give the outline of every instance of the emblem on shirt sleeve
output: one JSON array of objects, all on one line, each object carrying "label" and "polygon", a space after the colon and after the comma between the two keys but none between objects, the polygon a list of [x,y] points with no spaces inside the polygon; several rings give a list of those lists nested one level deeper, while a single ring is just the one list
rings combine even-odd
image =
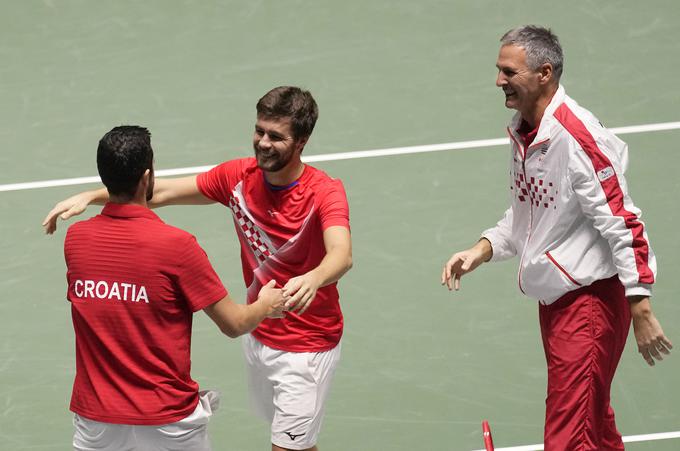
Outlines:
[{"label": "emblem on shirt sleeve", "polygon": [[598,179],[601,181],[604,181],[610,178],[615,175],[615,171],[614,170],[611,166],[608,166],[603,169],[597,172]]}]

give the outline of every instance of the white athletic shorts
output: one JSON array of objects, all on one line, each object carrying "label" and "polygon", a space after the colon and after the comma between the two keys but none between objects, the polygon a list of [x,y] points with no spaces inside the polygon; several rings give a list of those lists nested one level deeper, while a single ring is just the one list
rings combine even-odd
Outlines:
[{"label": "white athletic shorts", "polygon": [[178,422],[155,426],[128,425],[98,422],[75,414],[73,422],[75,429],[73,441],[74,451],[211,451],[208,437],[207,426],[210,418],[219,405],[219,393],[214,391],[202,391],[199,395],[199,402],[193,413]]},{"label": "white athletic shorts", "polygon": [[243,339],[243,345],[247,370],[251,404],[256,413],[271,423],[271,442],[275,445],[288,449],[299,450],[310,448],[316,444],[323,418],[325,403],[333,376],[340,357],[340,344],[330,351],[302,353],[288,352],[269,348],[248,334]]}]

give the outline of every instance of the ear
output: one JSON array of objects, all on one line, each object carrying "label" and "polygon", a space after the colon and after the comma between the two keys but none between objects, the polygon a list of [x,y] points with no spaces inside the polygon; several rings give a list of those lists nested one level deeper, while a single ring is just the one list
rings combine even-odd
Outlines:
[{"label": "ear", "polygon": [[307,136],[308,137],[303,137],[297,140],[296,145],[296,150],[299,150],[300,154],[304,148],[304,147],[308,141],[309,137]]},{"label": "ear", "polygon": [[539,67],[539,84],[547,84],[551,82],[553,78],[553,66],[549,63],[545,63]]},{"label": "ear", "polygon": [[139,186],[138,184],[138,189],[142,189],[144,192],[151,182],[152,175],[150,169],[145,170],[145,171],[140,179]]},{"label": "ear", "polygon": [[142,176],[142,181],[147,185],[149,184],[151,177],[151,171],[150,169],[146,169]]}]

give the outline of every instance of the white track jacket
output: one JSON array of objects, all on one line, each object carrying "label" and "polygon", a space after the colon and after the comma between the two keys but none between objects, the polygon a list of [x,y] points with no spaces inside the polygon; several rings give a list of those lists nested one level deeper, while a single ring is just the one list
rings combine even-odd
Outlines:
[{"label": "white track jacket", "polygon": [[511,144],[510,181],[511,206],[494,228],[484,231],[482,236],[490,241],[493,251],[492,261],[500,261],[518,255],[520,259],[518,278],[519,287],[524,294],[545,304],[551,303],[567,292],[617,274],[628,295],[649,295],[656,276],[656,261],[638,210],[628,195],[624,173],[628,164],[627,145],[607,129],[590,113],[566,95],[561,85],[544,113],[534,142],[526,149],[516,130],[522,121],[519,112],[514,116],[508,128]]}]

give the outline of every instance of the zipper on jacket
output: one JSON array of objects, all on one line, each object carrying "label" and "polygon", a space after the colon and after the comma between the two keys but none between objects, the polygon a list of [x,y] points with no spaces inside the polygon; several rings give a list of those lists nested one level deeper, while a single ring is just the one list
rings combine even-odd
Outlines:
[{"label": "zipper on jacket", "polygon": [[[523,261],[532,232],[533,220],[533,201],[530,188],[527,190],[529,193],[527,201],[529,202],[530,220],[528,228],[528,233],[520,260],[518,275],[518,285],[521,292],[526,295],[522,287],[521,278]],[[526,159],[526,151],[517,140],[508,126],[507,131],[511,139],[515,142],[516,146],[520,149],[522,158],[522,168],[524,179],[524,183],[527,184],[527,178],[525,165]]]},{"label": "zipper on jacket", "polygon": [[530,144],[525,150],[525,153],[529,154],[528,153],[530,149],[538,147],[545,143],[550,141],[550,138],[548,138],[544,140],[539,142]]}]

